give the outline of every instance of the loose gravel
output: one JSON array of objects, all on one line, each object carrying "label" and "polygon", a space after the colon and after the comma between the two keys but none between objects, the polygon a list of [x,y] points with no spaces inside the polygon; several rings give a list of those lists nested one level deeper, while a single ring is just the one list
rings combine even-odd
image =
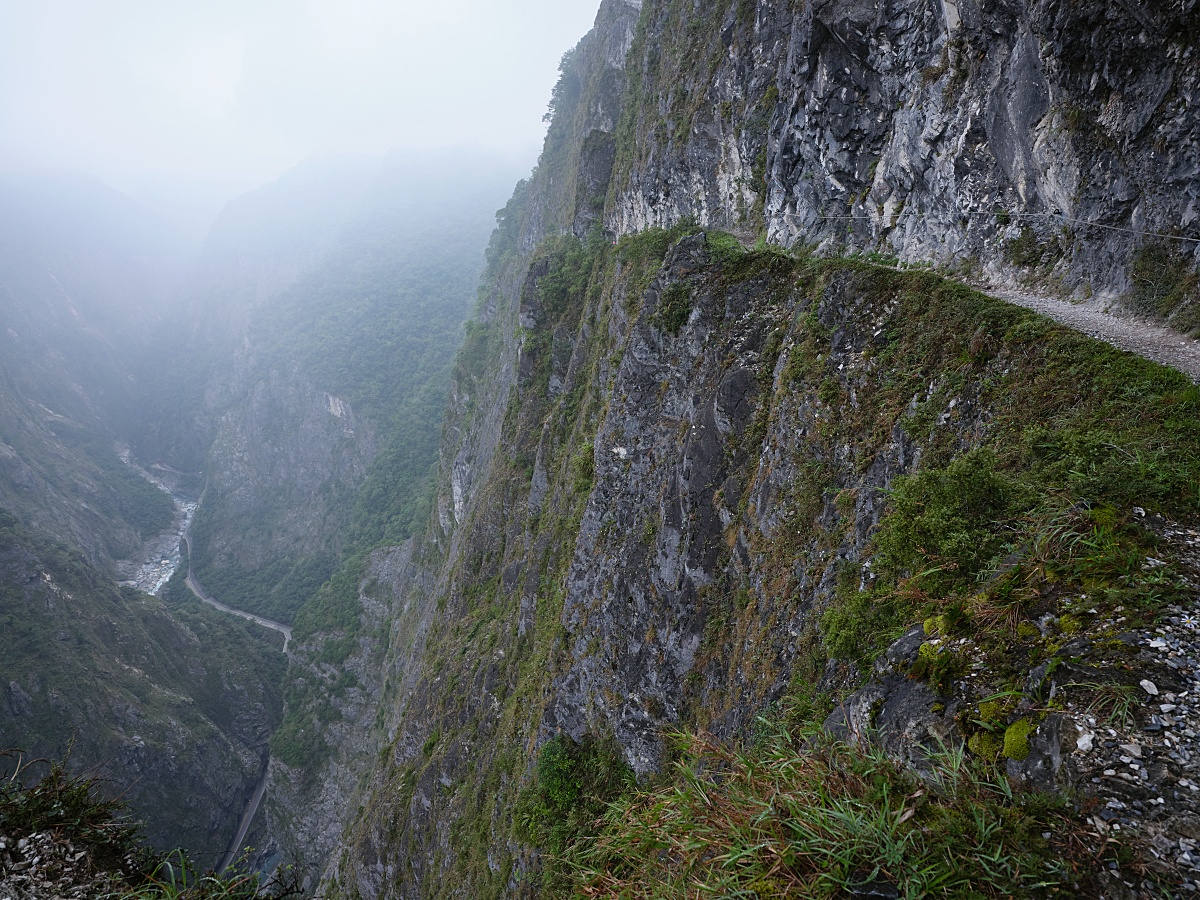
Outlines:
[{"label": "loose gravel", "polygon": [[[55,829],[18,837],[0,834],[0,900],[94,900],[128,895],[128,886],[116,873],[94,867],[89,851]],[[135,866],[130,859],[128,865]]]},{"label": "loose gravel", "polygon": [[[1091,630],[1118,634],[1118,639],[1130,649],[1125,664],[1141,675],[1131,696],[1139,711],[1132,717],[1099,715],[1068,702],[1067,714],[1075,720],[1077,735],[1069,764],[1096,801],[1091,817],[1099,835],[1127,833],[1141,838],[1159,864],[1175,874],[1175,897],[1200,897],[1200,596],[1195,596],[1190,604],[1169,606],[1167,614],[1156,626],[1121,632],[1125,619],[1118,615],[1094,623]],[[1193,573],[1200,572],[1200,531],[1153,516],[1143,520],[1173,549],[1173,555]],[[1145,564],[1151,568],[1166,564],[1152,558]]]},{"label": "loose gravel", "polygon": [[1160,324],[1135,318],[1120,317],[1089,306],[1025,293],[994,285],[987,285],[980,288],[998,298],[1042,314],[1068,327],[1118,348],[1180,371],[1196,382],[1200,382],[1200,343]]}]

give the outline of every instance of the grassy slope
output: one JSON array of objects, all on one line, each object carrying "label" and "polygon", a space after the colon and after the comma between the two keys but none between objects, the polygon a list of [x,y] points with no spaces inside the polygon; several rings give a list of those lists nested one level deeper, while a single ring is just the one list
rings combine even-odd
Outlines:
[{"label": "grassy slope", "polygon": [[[899,823],[905,795],[920,788],[909,775],[876,756],[801,740],[827,707],[811,694],[824,657],[871,658],[912,623],[974,637],[1001,689],[1019,689],[1025,672],[1068,640],[1042,637],[1029,621],[1047,613],[1098,618],[1120,606],[1132,624],[1151,622],[1182,590],[1177,572],[1141,570],[1147,554],[1159,553],[1154,536],[1137,525],[1134,505],[1177,519],[1194,519],[1200,500],[1200,390],[1181,375],[1118,351],[928,272],[897,272],[850,260],[797,259],[769,250],[728,261],[715,276],[731,284],[767,275],[762,291],[799,298],[780,317],[788,357],[774,386],[773,410],[798,397],[815,397],[830,413],[796,450],[813,462],[828,463],[836,447],[849,443],[861,472],[891,439],[896,422],[925,450],[918,473],[893,483],[890,501],[868,552],[876,578],[862,590],[857,566],[811,623],[819,634],[808,668],[799,665],[771,737],[739,757],[717,748],[691,754],[664,781],[628,798],[603,827],[598,851],[583,839],[545,882],[556,893],[567,871],[604,896],[692,896],[685,883],[707,896],[724,896],[736,888],[775,897],[801,882],[818,895],[881,867],[892,878],[950,895],[967,888],[948,873],[965,872],[971,889],[998,896],[1030,888],[1027,877],[1066,884],[1086,876],[1090,854],[1066,852],[1086,825],[1063,803],[1009,795],[1003,778],[989,768],[999,749],[983,743],[967,764],[950,759],[950,787],[909,808],[919,812]],[[858,324],[883,318],[879,337],[854,366],[842,368],[836,315],[815,312],[831,296],[851,307]],[[806,522],[805,542],[788,533],[759,548],[784,564],[819,546],[837,546],[852,521],[835,517],[833,524]],[[800,852],[797,836],[805,828],[822,829],[850,807],[860,819],[838,824],[856,831],[858,843],[846,850],[844,837]],[[851,472],[825,470],[826,483],[811,485],[831,499],[852,482]],[[796,822],[770,818],[775,793],[786,796]],[[993,849],[998,855],[992,876],[966,863]],[[881,858],[885,837],[868,833],[869,820],[885,826],[894,853]],[[952,678],[954,661],[941,661],[923,677]],[[1072,598],[1085,590],[1095,614],[1072,608]],[[1026,839],[1044,827],[1062,840]],[[596,804],[580,782],[578,803]],[[777,833],[762,841],[759,826]]]}]

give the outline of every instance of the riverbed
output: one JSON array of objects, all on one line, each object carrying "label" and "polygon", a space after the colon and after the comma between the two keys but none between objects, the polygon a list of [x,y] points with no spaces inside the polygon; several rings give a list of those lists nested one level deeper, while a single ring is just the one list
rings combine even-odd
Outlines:
[{"label": "riverbed", "polygon": [[158,595],[179,567],[182,557],[183,538],[198,506],[196,501],[176,494],[158,477],[132,460],[128,447],[119,447],[118,452],[124,462],[136,470],[140,475],[170,496],[175,508],[175,516],[169,528],[145,542],[140,558],[117,562],[117,571],[120,584],[133,587],[144,593]]}]

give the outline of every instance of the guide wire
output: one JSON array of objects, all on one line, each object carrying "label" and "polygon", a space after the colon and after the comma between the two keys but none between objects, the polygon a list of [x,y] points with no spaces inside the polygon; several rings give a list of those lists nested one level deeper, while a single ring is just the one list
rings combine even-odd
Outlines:
[{"label": "guide wire", "polygon": [[[1036,218],[1061,221],[1085,227],[1091,227],[1143,237],[1150,237],[1200,244],[1200,238],[1154,231],[1146,231],[1082,220],[1059,213],[1015,212],[1003,211],[992,212],[973,211],[961,211],[956,214],[961,217],[986,218],[994,218],[998,216],[1006,216],[1011,219],[1026,218]],[[879,221],[865,215],[823,215],[813,214],[811,218],[825,221],[846,220]],[[784,213],[785,218],[798,219],[809,218],[796,213]]]}]

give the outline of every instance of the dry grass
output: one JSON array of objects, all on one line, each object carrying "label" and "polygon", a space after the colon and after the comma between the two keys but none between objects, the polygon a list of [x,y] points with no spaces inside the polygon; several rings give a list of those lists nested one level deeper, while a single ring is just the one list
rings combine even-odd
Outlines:
[{"label": "dry grass", "polygon": [[1100,838],[1061,801],[1040,795],[1014,795],[1003,778],[988,778],[958,750],[932,754],[928,770],[920,777],[874,750],[852,748],[814,730],[795,735],[778,728],[754,754],[736,753],[705,737],[676,737],[683,749],[668,786],[639,793],[612,806],[596,841],[578,844],[571,851],[580,896],[629,900],[724,898],[838,897],[851,887],[875,883],[892,885],[902,897],[1091,895],[1092,877],[1121,848]]}]

